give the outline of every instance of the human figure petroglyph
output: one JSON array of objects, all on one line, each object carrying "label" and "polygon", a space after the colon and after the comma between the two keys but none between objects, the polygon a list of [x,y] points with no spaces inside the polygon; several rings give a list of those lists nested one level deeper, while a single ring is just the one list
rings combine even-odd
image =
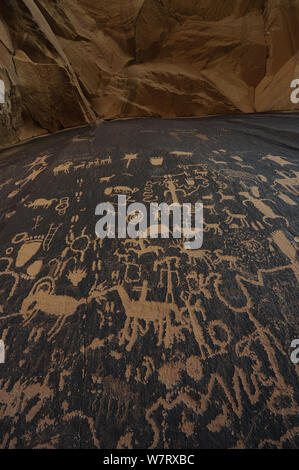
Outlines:
[{"label": "human figure petroglyph", "polygon": [[36,169],[29,175],[23,179],[16,182],[15,181],[15,185],[20,186],[20,190],[21,189],[27,184],[30,182],[34,181],[46,168],[46,166],[41,166],[41,167]]},{"label": "human figure petroglyph", "polygon": [[73,231],[74,230],[70,230],[69,234],[66,234],[65,240],[67,245],[62,254],[62,258],[63,258],[67,255],[68,251],[71,251],[75,253],[79,253],[80,255],[80,261],[83,262],[84,260],[85,253],[89,247],[92,243],[90,236],[86,233],[87,227],[84,227],[81,231],[81,233],[77,236],[76,237]]},{"label": "human figure petroglyph", "polygon": [[[119,263],[122,263],[125,267],[125,271],[123,276],[123,280],[129,284],[136,281],[136,280],[140,279],[141,275],[141,265],[136,263],[133,254],[128,250],[124,253],[121,252],[119,248],[114,253],[114,256],[118,257],[117,258]],[[132,279],[130,277],[130,273],[132,272],[132,268],[135,272],[137,276]]]},{"label": "human figure petroglyph", "polygon": [[40,225],[41,221],[42,223],[43,217],[40,215],[39,215],[33,218],[34,225],[33,228],[34,231],[38,229]]},{"label": "human figure petroglyph", "polygon": [[173,292],[174,288],[173,281],[173,277],[175,277],[179,286],[181,284],[179,275],[178,271],[180,258],[176,256],[168,256],[159,260],[155,260],[153,268],[153,272],[158,272],[158,268],[160,268],[160,277],[158,285],[159,288],[163,288],[164,286],[163,278],[166,273],[166,287],[167,285],[166,301],[169,303],[174,303],[174,297]]},{"label": "human figure petroglyph", "polygon": [[185,190],[183,189],[178,189],[175,184],[177,181],[178,180],[174,180],[171,175],[168,175],[165,180],[165,185],[167,188],[167,190],[162,194],[165,196],[170,195],[173,203],[179,204],[178,196],[177,193],[183,193],[184,196],[185,194]]},{"label": "human figure petroglyph", "polygon": [[[210,300],[212,297],[210,284],[215,274],[213,273],[206,276],[202,273],[200,273],[196,270],[187,272],[186,279],[188,286],[188,295],[190,298],[192,294],[200,296],[202,293],[205,298]],[[206,322],[207,319],[204,311],[203,314],[203,318]],[[184,295],[187,294],[182,294],[184,301]]]},{"label": "human figure petroglyph", "polygon": [[250,193],[246,192],[240,192],[239,194],[244,197],[245,197],[245,200],[241,202],[246,206],[248,202],[252,203],[257,210],[263,214],[263,222],[268,224],[267,219],[274,219],[274,220],[279,218],[284,220],[285,221],[287,226],[289,226],[289,222],[286,218],[286,217],[275,214],[271,207],[267,205],[264,201],[269,201],[273,203],[274,202],[268,199],[262,199],[253,197]]},{"label": "human figure petroglyph", "polygon": [[[215,389],[219,387],[223,392],[230,411],[240,419],[244,411],[244,404],[241,390],[246,395],[252,405],[257,404],[262,394],[262,387],[270,387],[274,390],[268,404],[273,413],[284,415],[297,413],[294,396],[294,390],[286,385],[278,363],[276,352],[269,338],[275,342],[275,347],[279,347],[279,351],[284,351],[278,344],[276,339],[255,320],[256,331],[240,340],[235,347],[238,358],[251,361],[251,369],[247,372],[239,366],[234,366],[232,375],[230,379],[224,378],[220,372],[212,373],[209,378],[205,394],[195,391],[192,397],[186,394],[186,390],[181,389],[170,399],[170,395],[166,401],[161,398],[149,409],[146,415],[149,423],[153,426],[154,438],[153,445],[158,445],[159,439],[159,429],[153,418],[153,413],[157,413],[158,407],[167,412],[182,403],[193,410],[197,415],[204,416],[208,408],[208,404]],[[232,336],[227,326],[222,322],[212,321],[207,328],[216,346],[218,341],[213,332],[218,326],[223,328],[227,337],[223,345],[230,343]],[[272,374],[266,377],[264,367],[265,361],[260,360],[257,354],[256,343],[264,349]],[[220,344],[220,354],[226,353],[225,347]],[[284,401],[288,405],[280,405]],[[202,374],[198,374],[201,380]],[[253,320],[251,313],[249,317]]]},{"label": "human figure petroglyph", "polygon": [[26,169],[28,167],[31,171],[34,167],[38,166],[42,166],[44,167],[48,166],[48,164],[47,159],[53,155],[47,154],[45,155],[44,155],[37,157],[36,158],[33,162],[25,166]]}]

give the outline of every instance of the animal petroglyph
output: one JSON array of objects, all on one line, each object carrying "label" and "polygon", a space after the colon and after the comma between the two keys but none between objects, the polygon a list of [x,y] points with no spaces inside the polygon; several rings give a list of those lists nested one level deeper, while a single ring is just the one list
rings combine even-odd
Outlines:
[{"label": "animal petroglyph", "polygon": [[54,168],[53,172],[56,177],[59,173],[69,174],[71,167],[72,169],[73,163],[71,162],[67,162],[65,163],[60,165],[55,168]]},{"label": "animal petroglyph", "polygon": [[24,317],[24,326],[28,325],[38,314],[40,312],[44,313],[51,316],[57,317],[55,324],[48,333],[49,339],[51,339],[61,331],[68,317],[74,315],[80,306],[86,304],[86,300],[84,299],[79,300],[79,301],[72,297],[64,295],[55,295],[55,283],[53,279],[47,277],[41,279],[35,284],[27,297],[23,300],[20,312],[19,314]]},{"label": "animal petroglyph", "polygon": [[[150,324],[153,324],[154,330],[158,337],[157,342],[157,346],[164,345],[167,349],[172,346],[175,339],[182,340],[184,336],[182,332],[183,325],[186,323],[182,316],[180,311],[174,303],[147,301],[148,285],[147,281],[144,281],[141,290],[139,300],[132,300],[123,285],[119,285],[102,291],[105,294],[109,292],[116,291],[121,299],[126,316],[126,321],[120,336],[120,346],[126,343],[126,349],[130,352],[138,339],[139,335],[144,336],[149,330]],[[172,321],[172,314],[175,318],[175,325]],[[143,327],[141,321],[145,322]]]},{"label": "animal petroglyph", "polygon": [[136,254],[139,259],[142,255],[144,255],[150,253],[154,254],[154,255],[158,256],[164,252],[163,248],[157,245],[153,245],[149,240],[140,238],[136,240],[132,239],[128,240],[122,243],[126,246],[130,246],[127,249],[127,250]]},{"label": "animal petroglyph", "polygon": [[35,209],[35,210],[40,208],[47,209],[51,207],[51,205],[58,199],[50,199],[52,200],[43,199],[41,198],[27,204],[23,204],[26,205],[24,206],[30,208]]},{"label": "animal petroglyph", "polygon": [[108,157],[100,160],[100,165],[103,166],[112,164],[112,157],[110,156]]},{"label": "animal petroglyph", "polygon": [[113,175],[105,177],[101,177],[100,179],[100,183],[108,183],[116,176],[114,173]]},{"label": "animal petroglyph", "polygon": [[122,194],[127,195],[131,195],[139,191],[139,189],[137,188],[132,188],[124,186],[116,186],[114,187],[110,187],[105,189],[105,195],[113,195],[111,194],[117,195]]},{"label": "animal petroglyph", "polygon": [[240,226],[243,227],[249,227],[249,225],[246,219],[247,219],[247,215],[245,214],[234,214],[228,209],[224,209],[228,217],[227,218],[224,223],[231,224],[237,221],[240,222]]},{"label": "animal petroglyph", "polygon": [[266,199],[260,199],[253,197],[250,193],[246,192],[240,192],[239,194],[244,197],[246,198],[243,202],[244,206],[245,205],[249,202],[253,204],[256,209],[263,214],[263,222],[268,223],[266,219],[274,219],[274,220],[279,218],[283,219],[286,223],[287,226],[289,226],[289,221],[283,216],[281,216],[277,214],[275,214],[271,207],[266,204],[265,203]]},{"label": "animal petroglyph", "polygon": [[223,230],[220,228],[220,224],[216,223],[214,224],[204,223],[204,232],[206,232],[213,231],[215,235],[221,235],[223,234]]}]

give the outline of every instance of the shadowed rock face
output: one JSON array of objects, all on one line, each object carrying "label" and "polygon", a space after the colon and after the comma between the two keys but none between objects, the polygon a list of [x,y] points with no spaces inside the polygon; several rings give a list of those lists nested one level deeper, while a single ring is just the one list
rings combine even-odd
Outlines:
[{"label": "shadowed rock face", "polygon": [[0,79],[4,80],[6,88],[6,103],[0,107],[0,144],[4,145],[32,136],[94,121],[97,117],[107,119],[146,116],[179,117],[275,110],[291,110],[297,107],[290,102],[290,81],[299,77],[299,54],[299,0],[154,0],[38,0],[0,0]]}]

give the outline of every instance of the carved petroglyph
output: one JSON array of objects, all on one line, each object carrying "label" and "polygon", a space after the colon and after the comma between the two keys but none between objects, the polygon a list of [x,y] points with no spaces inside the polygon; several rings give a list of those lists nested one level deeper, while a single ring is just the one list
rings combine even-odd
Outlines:
[{"label": "carved petroglyph", "polygon": [[298,189],[299,183],[299,172],[294,171],[295,177],[290,177],[286,174],[285,173],[280,171],[275,172],[284,178],[279,178],[275,180],[275,185],[279,185],[283,187],[286,191],[294,195],[299,195],[299,187]]},{"label": "carved petroglyph", "polygon": [[60,165],[55,168],[54,168],[53,172],[56,177],[59,173],[69,174],[71,167],[72,169],[73,163],[74,162],[67,162],[65,163]]},{"label": "carved petroglyph", "polygon": [[64,216],[66,212],[69,207],[69,197],[65,197],[61,198],[55,208],[55,212],[56,210],[60,216]]},{"label": "carved petroglyph", "polygon": [[273,240],[279,248],[281,251],[290,261],[291,262],[290,267],[293,271],[296,277],[298,282],[299,282],[299,262],[297,258],[297,251],[296,247],[292,244],[286,236],[283,231],[275,231],[272,236]]},{"label": "carved petroglyph", "polygon": [[132,161],[137,160],[138,160],[138,153],[134,154],[126,154],[124,158],[123,159],[125,162],[126,160],[126,168],[128,169],[130,166]]},{"label": "carved petroglyph", "polygon": [[35,210],[40,208],[47,209],[51,207],[51,205],[58,199],[53,199],[49,200],[45,199],[40,198],[42,199],[38,199],[33,202],[30,202],[26,204],[24,204],[26,208],[27,207],[30,208],[35,209]]},{"label": "carved petroglyph", "polygon": [[44,313],[51,316],[58,317],[53,327],[49,330],[48,335],[51,340],[52,338],[60,332],[66,322],[67,318],[75,314],[79,306],[86,304],[86,300],[82,298],[79,302],[75,298],[63,295],[55,295],[55,284],[52,278],[47,277],[41,279],[35,284],[27,297],[23,300],[20,313],[24,318],[24,326],[28,325],[38,314],[40,312]]},{"label": "carved petroglyph", "polygon": [[[296,429],[292,424],[298,412],[297,372],[289,357],[289,339],[296,335],[299,278],[297,217],[298,191],[296,155],[291,149],[275,159],[266,158],[272,149],[243,149],[233,143],[228,130],[215,130],[196,122],[194,129],[176,130],[170,142],[181,147],[188,137],[195,140],[185,149],[168,154],[169,147],[158,146],[144,153],[132,144],[132,153],[109,157],[112,147],[101,148],[101,154],[79,156],[74,144],[52,161],[42,153],[26,157],[25,166],[1,167],[2,225],[0,236],[0,336],[7,348],[5,372],[10,379],[0,379],[0,413],[5,431],[0,432],[0,446],[57,447],[74,443],[74,429],[80,429],[80,445],[94,447],[197,447],[200,434],[202,445],[234,447],[294,446]],[[150,221],[147,230],[139,239],[96,239],[94,231],[94,218],[90,214],[90,204],[106,201],[115,205],[119,193],[147,204],[151,202],[204,203],[204,240],[202,249],[186,250],[183,239],[168,238],[149,239]],[[166,234],[168,229],[157,216],[156,234]],[[87,393],[78,401],[74,390],[80,391],[83,383]],[[243,172],[238,165],[255,168]],[[134,210],[127,219],[137,221]],[[180,144],[176,144],[173,137],[180,138]],[[258,426],[266,420],[269,426]]]},{"label": "carved petroglyph", "polygon": [[153,157],[149,159],[151,160],[150,161],[153,166],[159,166],[163,165],[164,159],[163,157]]},{"label": "carved petroglyph", "polygon": [[[279,218],[284,220],[287,226],[289,226],[289,221],[283,216],[281,216],[277,214],[275,214],[271,207],[266,204],[265,203],[266,199],[260,199],[253,197],[250,193],[246,192],[240,192],[239,194],[244,197],[245,197],[245,199],[242,204],[246,205],[248,201],[249,202],[254,205],[254,206],[257,210],[263,214],[263,222],[268,223],[267,219],[277,219]],[[274,201],[269,201],[272,202]]]},{"label": "carved petroglyph", "polygon": [[191,157],[193,156],[193,152],[179,151],[173,151],[169,152],[170,155],[174,155],[180,157]]},{"label": "carved petroglyph", "polygon": [[101,177],[100,179],[100,183],[108,183],[114,178],[115,178],[116,175],[114,173],[113,175],[105,177]]},{"label": "carved petroglyph", "polygon": [[246,219],[247,219],[247,214],[240,214],[230,213],[232,212],[228,209],[224,209],[224,213],[225,211],[228,216],[224,223],[231,224],[235,222],[239,222],[241,224],[237,226],[240,227],[249,227],[249,225]]},{"label": "carved petroglyph", "polygon": [[290,162],[285,158],[280,156],[275,156],[270,155],[263,157],[262,160],[268,160],[273,162],[283,167],[291,165],[292,166],[296,166],[296,165]]},{"label": "carved petroglyph", "polygon": [[112,164],[112,157],[110,156],[106,157],[108,158],[102,159],[100,160],[100,164],[101,166],[110,165]]}]

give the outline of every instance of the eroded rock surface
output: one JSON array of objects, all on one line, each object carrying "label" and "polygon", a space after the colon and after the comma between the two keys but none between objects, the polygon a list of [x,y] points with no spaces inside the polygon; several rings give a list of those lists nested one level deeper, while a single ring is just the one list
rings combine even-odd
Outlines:
[{"label": "eroded rock surface", "polygon": [[36,135],[82,124],[96,120],[145,116],[172,117],[196,116],[274,110],[290,110],[298,108],[290,100],[290,82],[299,77],[298,62],[299,38],[299,0],[207,0],[199,2],[194,0],[65,0],[50,1],[45,0],[2,0],[0,6],[0,79],[4,80],[6,88],[6,101],[0,110],[0,146]]}]

